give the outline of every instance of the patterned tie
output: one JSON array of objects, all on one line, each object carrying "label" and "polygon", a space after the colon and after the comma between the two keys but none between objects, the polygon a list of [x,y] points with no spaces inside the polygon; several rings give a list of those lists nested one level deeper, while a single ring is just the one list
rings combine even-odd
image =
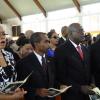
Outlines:
[{"label": "patterned tie", "polygon": [[77,50],[82,60],[83,60],[83,54],[82,50],[80,46],[77,46]]},{"label": "patterned tie", "polygon": [[42,67],[45,72],[47,71],[47,68],[46,61],[45,57],[42,56]]}]

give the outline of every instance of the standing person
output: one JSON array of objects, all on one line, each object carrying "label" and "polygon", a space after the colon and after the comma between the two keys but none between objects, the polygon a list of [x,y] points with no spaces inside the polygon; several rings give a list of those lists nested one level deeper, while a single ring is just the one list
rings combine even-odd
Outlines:
[{"label": "standing person", "polygon": [[49,93],[48,90],[49,87],[53,87],[54,78],[53,77],[53,73],[51,71],[52,65],[51,67],[48,61],[46,61],[45,53],[47,50],[49,46],[49,40],[46,34],[41,32],[37,32],[33,34],[32,35],[30,39],[31,44],[33,47],[34,51],[26,57],[22,59],[22,60],[17,63],[16,67],[18,74],[18,80],[22,80],[29,74],[33,71],[33,73],[29,79],[28,83],[27,81],[26,83],[23,87],[28,92],[25,97],[25,100],[48,100],[48,97],[47,97]]},{"label": "standing person", "polygon": [[21,40],[20,43],[19,48],[17,54],[18,54],[20,59],[19,60],[25,57],[33,51],[32,45],[30,44],[30,40],[25,38]]},{"label": "standing person", "polygon": [[57,76],[57,80],[60,85],[72,85],[72,89],[71,87],[66,93],[62,95],[62,100],[89,100],[88,94],[92,94],[93,92],[91,91],[92,87],[90,85],[90,80],[91,82],[90,77],[91,77],[90,72],[90,62],[89,53],[86,48],[80,45],[80,42],[84,40],[84,36],[83,29],[79,23],[73,23],[68,27],[69,33],[69,40],[65,42],[66,43],[62,45],[57,48],[55,52],[55,57]]},{"label": "standing person", "polygon": [[58,44],[59,38],[58,34],[55,32],[50,32],[47,34],[50,41],[50,45],[47,51],[47,54],[48,58],[53,58],[54,56],[54,52]]},{"label": "standing person", "polygon": [[91,46],[91,50],[90,48],[91,54],[91,61],[92,65],[91,63],[92,67],[92,71],[94,76],[96,86],[100,88],[100,38],[99,40],[92,45]]},{"label": "standing person", "polygon": [[35,33],[31,30],[27,30],[25,33],[26,38],[29,39],[30,39],[31,35]]},{"label": "standing person", "polygon": [[[16,75],[15,64],[14,59],[12,54],[9,52],[5,50],[4,49],[6,45],[6,40],[5,35],[6,35],[1,25],[0,28],[0,89],[1,91],[3,87],[4,88],[10,83],[8,82],[12,82],[16,81],[17,73]],[[23,90],[21,92],[20,88],[19,90],[11,95],[12,94],[4,94],[0,93],[0,100],[15,100],[23,97],[24,93],[25,94]]]},{"label": "standing person", "polygon": [[62,36],[59,40],[59,44],[58,42],[59,45],[64,43],[68,38],[68,27],[67,26],[63,26],[61,29],[61,32]]}]

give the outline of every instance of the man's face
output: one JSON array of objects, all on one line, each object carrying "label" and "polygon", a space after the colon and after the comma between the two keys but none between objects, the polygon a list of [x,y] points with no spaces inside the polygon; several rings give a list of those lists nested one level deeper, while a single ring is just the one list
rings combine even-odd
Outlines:
[{"label": "man's face", "polygon": [[38,44],[38,48],[40,52],[45,53],[49,47],[49,37],[48,39],[47,35],[43,35],[42,38],[42,39]]},{"label": "man's face", "polygon": [[66,39],[68,36],[68,29],[67,26],[64,30],[63,35]]},{"label": "man's face", "polygon": [[75,41],[79,43],[83,41],[84,41],[85,37],[84,36],[84,31],[82,27],[81,28],[80,24],[78,24],[75,26],[76,29],[77,30],[72,33],[72,36],[74,40]]},{"label": "man's face", "polygon": [[6,44],[5,34],[2,27],[0,27],[0,49],[1,49],[5,48]]}]

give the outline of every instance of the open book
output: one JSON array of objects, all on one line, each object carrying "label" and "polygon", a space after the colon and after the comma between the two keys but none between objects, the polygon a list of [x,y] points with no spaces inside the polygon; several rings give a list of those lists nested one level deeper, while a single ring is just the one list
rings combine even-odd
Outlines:
[{"label": "open book", "polygon": [[94,91],[96,95],[100,96],[100,89],[97,87],[93,88],[92,91]]},{"label": "open book", "polygon": [[73,86],[65,86],[64,88],[60,89],[50,88],[48,89],[49,93],[48,97],[54,97],[60,95],[60,94],[65,92],[66,91],[71,87]]},{"label": "open book", "polygon": [[2,90],[0,90],[0,92],[5,93],[10,93],[14,91],[18,88],[22,86],[28,79],[31,75],[32,75],[33,71],[22,81],[16,81],[11,83],[9,82],[6,87],[2,88]]},{"label": "open book", "polygon": [[96,94],[92,95],[89,95],[90,99],[91,100],[100,100],[100,89],[97,87],[93,88],[92,91]]}]

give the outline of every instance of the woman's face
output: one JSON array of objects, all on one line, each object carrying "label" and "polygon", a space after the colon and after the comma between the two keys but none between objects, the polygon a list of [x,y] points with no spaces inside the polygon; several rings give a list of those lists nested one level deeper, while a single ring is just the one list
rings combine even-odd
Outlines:
[{"label": "woman's face", "polygon": [[57,33],[53,33],[50,39],[50,43],[54,45],[57,45],[58,43],[59,37]]},{"label": "woman's face", "polygon": [[0,49],[1,49],[5,48],[6,44],[5,32],[3,30],[1,26],[0,28]]},{"label": "woman's face", "polygon": [[31,53],[33,50],[32,46],[30,45],[32,44],[25,44],[22,48],[21,46],[20,52],[22,57],[24,57]]}]

